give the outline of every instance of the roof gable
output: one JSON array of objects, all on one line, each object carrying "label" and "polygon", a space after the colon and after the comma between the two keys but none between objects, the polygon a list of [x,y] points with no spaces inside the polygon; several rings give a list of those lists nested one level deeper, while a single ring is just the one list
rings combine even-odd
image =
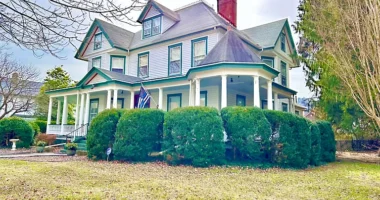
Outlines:
[{"label": "roof gable", "polygon": [[143,22],[145,18],[150,18],[146,16],[148,16],[150,12],[154,11],[158,11],[159,13],[164,15],[169,18],[170,18],[175,21],[179,21],[180,19],[179,15],[175,12],[153,0],[150,0],[144,8],[139,17],[137,21],[137,22],[141,23]]},{"label": "roof gable", "polygon": [[110,70],[101,69],[93,67],[77,84],[77,87],[84,86],[90,84],[95,77],[97,77],[98,80],[104,80],[104,82],[111,81],[118,81],[132,84],[141,81],[142,79],[135,77],[116,72],[108,71]]}]

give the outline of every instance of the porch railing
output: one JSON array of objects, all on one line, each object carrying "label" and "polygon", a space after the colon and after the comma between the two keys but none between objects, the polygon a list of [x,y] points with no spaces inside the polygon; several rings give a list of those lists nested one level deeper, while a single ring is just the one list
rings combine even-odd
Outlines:
[{"label": "porch railing", "polygon": [[76,137],[85,137],[87,135],[89,124],[87,124],[89,123],[85,124],[74,130],[67,134],[66,135],[66,142],[68,142],[68,139],[72,139],[72,141],[75,140]]},{"label": "porch railing", "polygon": [[75,130],[75,125],[63,125],[63,128],[62,125],[47,125],[47,134],[51,134],[64,135],[68,134]]}]

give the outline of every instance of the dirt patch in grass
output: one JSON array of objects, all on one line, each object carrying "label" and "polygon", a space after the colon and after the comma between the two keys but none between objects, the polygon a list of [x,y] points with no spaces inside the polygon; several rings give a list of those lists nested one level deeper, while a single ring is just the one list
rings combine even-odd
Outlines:
[{"label": "dirt patch in grass", "polygon": [[371,163],[375,163],[380,164],[380,158],[377,154],[377,151],[372,151],[370,152],[337,152],[337,156],[338,160],[357,161]]}]

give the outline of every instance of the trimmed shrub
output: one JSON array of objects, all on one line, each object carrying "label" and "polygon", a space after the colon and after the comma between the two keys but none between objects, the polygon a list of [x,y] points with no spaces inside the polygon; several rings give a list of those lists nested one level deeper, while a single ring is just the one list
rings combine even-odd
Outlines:
[{"label": "trimmed shrub", "polygon": [[40,141],[44,141],[45,142],[49,145],[53,145],[54,144],[56,139],[56,135],[54,134],[47,134],[44,133],[37,135],[36,140],[36,142]]},{"label": "trimmed shrub", "polygon": [[260,160],[264,160],[269,151],[270,147],[271,126],[263,113],[262,109],[251,107],[227,107],[221,110],[221,114],[223,121],[225,130],[227,134],[228,138],[231,142],[232,148],[237,150],[241,155],[242,159]]},{"label": "trimmed shrub", "polygon": [[164,125],[164,155],[168,163],[173,164],[178,164],[181,160],[195,166],[203,167],[212,165],[223,164],[225,161],[225,147],[223,139],[224,138],[223,129],[223,122],[218,112],[215,108],[205,107],[187,107],[183,108],[178,108],[166,113]]},{"label": "trimmed shrub", "polygon": [[117,126],[114,147],[115,159],[120,160],[143,161],[148,159],[149,153],[156,151],[160,151],[160,146],[162,142],[163,124],[164,119],[164,115],[163,111],[155,109],[135,109],[127,112],[122,115]]},{"label": "trimmed shrub", "polygon": [[22,148],[29,148],[33,141],[33,129],[29,123],[22,119],[18,117],[8,117],[10,118],[5,118],[1,120],[0,121],[0,137],[3,145],[5,144],[9,144],[9,139],[13,139],[15,138],[21,140],[17,142],[17,147]]},{"label": "trimmed shrub", "polygon": [[268,110],[263,111],[271,126],[272,131],[271,140],[271,160],[276,163],[284,167],[305,168],[308,166],[310,158],[310,150],[311,146],[310,135],[310,130],[306,119],[290,113],[278,111]]},{"label": "trimmed shrub", "polygon": [[321,143],[321,137],[319,129],[317,124],[315,123],[309,122],[310,130],[311,143],[310,162],[311,165],[319,166],[320,164]]},{"label": "trimmed shrub", "polygon": [[34,122],[30,122],[28,123],[32,126],[33,130],[33,135],[34,133],[33,138],[35,138],[39,133],[40,135],[40,127]]},{"label": "trimmed shrub", "polygon": [[33,122],[38,125],[40,129],[41,134],[42,133],[46,133],[47,125],[47,121],[40,120],[37,120]]},{"label": "trimmed shrub", "polygon": [[336,143],[334,133],[332,127],[330,123],[326,121],[318,121],[317,124],[319,128],[321,136],[321,161],[324,162],[331,162],[335,161],[336,147]]},{"label": "trimmed shrub", "polygon": [[[88,158],[93,159],[98,159],[103,160],[107,159],[106,151],[108,147],[112,147],[115,139],[115,135],[117,124],[121,115],[122,111],[114,109],[107,109],[97,115],[91,122],[87,136],[87,144]],[[111,153],[110,158],[113,158],[113,153]]]}]

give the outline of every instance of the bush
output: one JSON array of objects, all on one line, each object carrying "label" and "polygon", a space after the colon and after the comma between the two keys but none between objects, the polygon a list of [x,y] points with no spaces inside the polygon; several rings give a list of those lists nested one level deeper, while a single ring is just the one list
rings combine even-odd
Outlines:
[{"label": "bush", "polygon": [[319,166],[320,164],[321,143],[321,137],[319,129],[317,124],[315,123],[309,122],[310,130],[311,136],[310,134],[311,140],[311,145],[310,160],[310,164],[312,165]]},{"label": "bush", "polygon": [[35,138],[39,133],[40,135],[40,127],[34,122],[29,122],[29,123],[33,129],[33,138]]},{"label": "bush", "polygon": [[336,143],[333,130],[331,125],[329,122],[325,121],[318,121],[317,124],[319,128],[321,136],[321,161],[324,162],[331,162],[335,161],[336,145]]},{"label": "bush", "polygon": [[37,146],[42,147],[46,146],[47,143],[43,141],[38,141],[36,145]]},{"label": "bush", "polygon": [[205,107],[186,107],[184,108],[179,108],[166,113],[164,124],[164,155],[167,161],[171,164],[176,164],[183,158],[191,164],[195,166],[209,166],[224,163],[225,151],[222,119],[215,108]]},{"label": "bush", "polygon": [[42,133],[46,133],[47,125],[47,121],[39,120],[34,121],[35,124],[39,126],[41,134]]},{"label": "bush", "polygon": [[271,127],[268,121],[263,113],[262,109],[251,107],[229,107],[222,109],[221,114],[224,123],[224,127],[227,133],[228,138],[231,142],[233,149],[237,149],[243,159],[245,158],[257,160],[264,160],[266,155],[268,155],[270,144]]},{"label": "bush", "polygon": [[17,142],[17,146],[23,148],[21,147],[29,148],[31,144],[33,141],[33,129],[29,123],[22,119],[18,117],[8,117],[10,118],[5,118],[1,120],[0,121],[0,139],[2,144],[8,144],[10,139],[16,138],[20,140],[21,141]]},{"label": "bush", "polygon": [[[87,136],[87,142],[88,158],[95,159],[100,159],[104,160],[107,159],[106,150],[113,145],[115,139],[115,135],[117,124],[121,115],[121,110],[112,109],[108,109],[100,113],[92,120]],[[112,152],[109,158],[112,158],[113,154]]]},{"label": "bush", "polygon": [[311,143],[310,138],[310,130],[306,119],[293,114],[279,111],[267,110],[263,111],[271,126],[272,131],[271,140],[271,160],[284,167],[306,168],[309,163]]},{"label": "bush", "polygon": [[148,159],[148,154],[154,151],[160,151],[160,146],[162,142],[162,138],[164,115],[163,111],[155,109],[135,109],[127,112],[122,115],[117,126],[117,128],[114,145],[115,159],[119,160],[123,160],[142,161]]},{"label": "bush", "polygon": [[56,139],[56,135],[52,134],[46,134],[45,133],[37,135],[36,142],[40,141],[44,141],[45,142],[49,145],[53,145],[54,144]]}]

